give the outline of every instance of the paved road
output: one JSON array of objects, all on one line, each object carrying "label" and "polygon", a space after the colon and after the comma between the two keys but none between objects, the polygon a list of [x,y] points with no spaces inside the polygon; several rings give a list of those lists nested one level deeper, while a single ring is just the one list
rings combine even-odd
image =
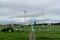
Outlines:
[{"label": "paved road", "polygon": [[29,40],[36,40],[35,33],[34,32],[30,32]]}]

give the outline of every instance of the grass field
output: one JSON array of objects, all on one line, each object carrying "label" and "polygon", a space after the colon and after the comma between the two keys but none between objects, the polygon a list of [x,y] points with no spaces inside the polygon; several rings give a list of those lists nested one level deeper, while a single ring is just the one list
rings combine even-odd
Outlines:
[{"label": "grass field", "polygon": [[43,26],[35,28],[36,32],[35,30],[36,38],[38,40],[60,40],[60,25],[56,26],[47,26],[41,27]]},{"label": "grass field", "polygon": [[28,32],[24,32],[18,33],[20,32],[15,32],[13,33],[0,33],[0,40],[29,40],[29,33]]},{"label": "grass field", "polygon": [[[12,33],[4,32],[0,32],[0,40],[29,40],[30,30],[28,30],[28,26],[27,28],[22,28],[22,31],[20,32],[10,32]],[[3,27],[4,26],[0,27],[0,29],[1,29],[5,28]],[[13,27],[17,29],[19,28],[17,27]],[[30,29],[30,28],[29,27],[29,29]],[[24,30],[24,31],[23,32],[23,30]]]},{"label": "grass field", "polygon": [[[38,26],[34,26],[34,30],[36,31],[34,31],[36,36],[36,40],[60,40],[60,25],[52,26],[53,25],[47,26],[43,26],[43,27],[39,25]],[[8,33],[0,32],[0,40],[29,40],[30,30],[31,32],[31,27],[26,27],[28,28],[21,28],[26,31],[22,32],[18,32]]]}]

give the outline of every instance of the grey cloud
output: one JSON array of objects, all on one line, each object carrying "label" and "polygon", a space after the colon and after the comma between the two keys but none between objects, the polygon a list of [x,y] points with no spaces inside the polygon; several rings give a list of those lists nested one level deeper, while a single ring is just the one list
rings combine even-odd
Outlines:
[{"label": "grey cloud", "polygon": [[[59,12],[60,8],[60,0],[8,0],[10,1],[6,0],[0,0],[0,16],[3,17],[7,17],[11,19],[14,18],[19,18],[17,17],[21,18],[24,17],[24,12],[26,10],[27,10],[27,14],[25,16],[28,17],[39,17],[43,14],[41,14],[43,10],[44,14],[45,15],[57,16],[60,17],[60,10]],[[49,16],[46,16],[47,17]]]}]

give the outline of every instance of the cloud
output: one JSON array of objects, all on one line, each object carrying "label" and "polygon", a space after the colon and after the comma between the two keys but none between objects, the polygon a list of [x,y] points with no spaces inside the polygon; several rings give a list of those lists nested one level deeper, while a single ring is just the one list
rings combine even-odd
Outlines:
[{"label": "cloud", "polygon": [[[60,20],[59,16],[60,18],[60,10],[59,12],[60,8],[60,0],[0,0],[0,19],[2,19],[0,21],[4,20],[2,21],[6,21],[6,20],[12,22],[10,21],[18,22],[22,21],[23,23],[24,19],[23,21],[24,17],[24,15],[27,19],[26,20],[27,23],[31,18],[32,21],[34,17],[36,21],[36,18],[38,20],[42,20],[42,11],[44,14],[43,13],[44,17],[44,21],[46,19],[51,19],[52,21],[52,19],[56,20]],[[24,13],[25,9],[27,12],[25,15]],[[7,20],[7,19],[8,19],[9,20]]]}]

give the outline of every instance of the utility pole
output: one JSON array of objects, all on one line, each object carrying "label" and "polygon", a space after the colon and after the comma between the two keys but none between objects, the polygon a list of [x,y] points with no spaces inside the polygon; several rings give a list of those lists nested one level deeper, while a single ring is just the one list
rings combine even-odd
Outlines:
[{"label": "utility pole", "polygon": [[42,25],[44,23],[43,19],[44,13],[42,10]]},{"label": "utility pole", "polygon": [[24,28],[25,30],[26,22],[26,15],[27,11],[25,9],[24,14]]},{"label": "utility pole", "polygon": [[44,13],[42,9],[42,27],[44,27]]},{"label": "utility pole", "polygon": [[27,11],[24,11],[24,25],[26,20],[26,15]]}]

